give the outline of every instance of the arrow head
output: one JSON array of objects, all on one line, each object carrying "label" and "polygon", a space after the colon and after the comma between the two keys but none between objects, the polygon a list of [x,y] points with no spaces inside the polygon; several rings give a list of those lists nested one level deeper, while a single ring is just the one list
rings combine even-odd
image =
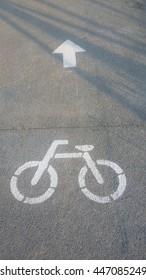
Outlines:
[{"label": "arrow head", "polygon": [[56,53],[65,53],[69,52],[68,53],[72,51],[73,52],[85,52],[85,50],[78,45],[69,40],[67,40],[62,44],[55,50],[54,51],[53,53],[55,54]]}]

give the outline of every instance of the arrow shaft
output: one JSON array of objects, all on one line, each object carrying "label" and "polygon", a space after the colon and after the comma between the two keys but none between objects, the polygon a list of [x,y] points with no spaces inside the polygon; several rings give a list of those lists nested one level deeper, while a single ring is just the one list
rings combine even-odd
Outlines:
[{"label": "arrow shaft", "polygon": [[76,67],[76,56],[74,51],[68,50],[68,52],[63,53],[63,62],[64,68],[72,67]]}]

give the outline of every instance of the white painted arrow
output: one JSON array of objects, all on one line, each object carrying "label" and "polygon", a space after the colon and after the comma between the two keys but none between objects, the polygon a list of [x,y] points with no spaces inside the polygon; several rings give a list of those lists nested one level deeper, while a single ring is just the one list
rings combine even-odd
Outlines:
[{"label": "white painted arrow", "polygon": [[72,67],[76,67],[76,57],[75,53],[78,52],[85,52],[85,50],[76,44],[69,40],[67,40],[52,53],[56,54],[61,53],[63,54],[63,64],[64,68]]}]

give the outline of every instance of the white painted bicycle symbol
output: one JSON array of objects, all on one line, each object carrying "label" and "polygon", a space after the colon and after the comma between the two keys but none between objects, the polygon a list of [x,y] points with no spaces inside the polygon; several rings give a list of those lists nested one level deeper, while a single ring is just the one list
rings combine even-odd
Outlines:
[{"label": "white painted bicycle symbol", "polygon": [[[14,175],[11,179],[10,185],[11,191],[13,195],[17,200],[27,204],[34,204],[41,203],[45,201],[52,196],[57,186],[58,180],[58,176],[55,170],[50,164],[51,159],[55,158],[56,159],[82,158],[86,161],[86,166],[83,166],[80,171],[78,176],[78,180],[81,190],[85,195],[85,196],[94,201],[98,203],[108,203],[119,198],[124,192],[126,188],[126,177],[121,168],[116,163],[106,160],[96,160],[96,164],[92,159],[89,152],[94,149],[94,145],[88,145],[76,146],[74,147],[81,152],[75,153],[55,153],[58,146],[61,145],[67,145],[69,140],[55,140],[51,145],[43,159],[44,160],[38,161],[31,161],[27,162],[23,165],[17,169]],[[98,170],[95,164],[106,166],[112,168],[116,173],[118,177],[118,185],[116,191],[108,196],[99,196],[92,193],[86,186],[86,175],[89,169],[90,169],[98,184],[103,184],[104,182],[102,176]],[[24,170],[37,166],[37,169],[31,181],[31,185],[34,186],[38,183],[46,169],[50,176],[50,185],[46,192],[41,195],[37,197],[26,197],[22,194],[20,192],[18,188],[18,178]]]}]

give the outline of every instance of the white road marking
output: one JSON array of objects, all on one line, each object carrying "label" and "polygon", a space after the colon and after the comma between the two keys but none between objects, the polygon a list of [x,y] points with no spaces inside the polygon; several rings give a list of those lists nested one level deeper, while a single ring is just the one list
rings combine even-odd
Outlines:
[{"label": "white road marking", "polygon": [[97,160],[97,162],[96,160],[97,164],[101,165],[105,165],[110,167],[118,174],[124,173],[123,172],[123,171],[116,163],[106,160]]},{"label": "white road marking", "polygon": [[114,200],[118,199],[124,192],[126,188],[126,178],[125,174],[120,174],[119,176],[118,174],[119,181],[119,185],[117,189],[118,190],[113,193],[115,194],[110,195],[113,199]]},{"label": "white road marking", "polygon": [[24,197],[19,191],[17,187],[17,182],[18,178],[15,176],[14,175],[11,179],[10,185],[11,191],[13,195],[18,201],[22,201],[24,198]]},{"label": "white road marking", "polygon": [[[51,182],[50,186],[46,192],[38,197],[34,197],[34,198],[27,197],[25,198],[19,191],[18,187],[17,186],[18,182],[18,178],[19,177],[15,176],[12,177],[10,185],[11,191],[13,195],[18,201],[22,201],[27,204],[36,204],[41,203],[48,199],[54,192],[58,182],[58,178],[57,174],[55,170],[52,166],[49,166],[49,167],[47,170],[50,176],[50,182]],[[16,170],[15,174],[18,174],[18,176],[25,170],[29,168],[38,166],[39,162],[37,161],[31,161],[33,162],[28,162]]]},{"label": "white road marking", "polygon": [[100,197],[96,195],[95,195],[86,188],[83,188],[82,191],[86,196],[87,197],[91,200],[92,200],[98,203],[107,203],[111,202],[111,200],[109,196],[106,196]]},{"label": "white road marking", "polygon": [[81,158],[82,157],[82,153],[60,153],[59,155],[59,153],[55,155],[55,158],[61,159],[65,158],[63,159],[67,158],[65,159],[74,158]]},{"label": "white road marking", "polygon": [[66,40],[65,42],[54,51],[53,50],[53,54],[58,54],[62,53],[63,55],[63,64],[64,68],[75,67],[76,67],[76,57],[75,53],[78,52],[85,52],[85,50],[76,44],[69,40]]},{"label": "white road marking", "polygon": [[26,197],[24,201],[25,204],[38,204],[43,202],[49,198],[51,197],[55,190],[50,188],[44,193],[44,194],[38,197],[34,198],[32,198]]},{"label": "white road marking", "polygon": [[28,162],[23,165],[16,170],[15,175],[18,176],[22,173],[25,169],[37,166],[39,163],[39,161],[31,161],[29,162]]},{"label": "white road marking", "polygon": [[85,176],[88,170],[86,166],[85,166],[81,168],[78,178],[80,188],[85,188],[86,185],[85,180]]},{"label": "white road marking", "polygon": [[126,188],[126,177],[124,173],[123,175],[123,171],[116,163],[106,160],[97,160],[97,164],[101,165],[105,165],[110,167],[118,174],[119,174],[118,176],[119,180],[119,184],[117,189],[114,193],[114,194],[109,195],[115,200],[118,199],[124,192]]},{"label": "white road marking", "polygon": [[56,150],[58,145],[66,145],[68,144],[68,140],[57,140],[53,141],[53,142],[51,146],[48,150],[45,156],[42,161],[39,162],[39,165],[37,170],[32,179],[31,183],[32,185],[36,185],[38,181],[39,181],[45,170],[46,169],[47,169],[49,161],[52,159],[55,153],[55,149]]},{"label": "white road marking", "polygon": [[81,170],[79,174],[78,181],[79,179],[79,184],[82,191],[85,195],[87,197],[91,200],[92,200],[98,203],[109,203],[111,200],[109,196],[104,196],[102,197],[95,195],[87,189],[85,179],[86,174],[88,170],[86,166],[84,166]]},{"label": "white road marking", "polygon": [[[120,174],[124,172],[123,171],[116,163],[106,160],[96,160],[97,164],[102,165],[104,165],[112,168],[118,175],[119,182],[117,190],[112,194],[110,196],[106,196],[100,197],[102,196],[95,195],[88,190],[86,186],[85,177],[88,170],[86,166],[83,167],[80,172],[79,175],[78,179],[80,188],[81,188],[83,193],[90,199],[96,202],[101,203],[107,203],[111,202],[111,198],[114,200],[118,199],[124,192],[126,188],[126,178],[125,174]],[[99,180],[97,175],[97,178],[95,177],[98,183],[99,183]],[[95,173],[92,170],[93,174]]]},{"label": "white road marking", "polygon": [[104,182],[104,181],[101,174],[100,173],[96,167],[95,163],[90,156],[91,155],[87,152],[86,151],[83,155],[83,157],[85,160],[88,166],[91,170],[94,176],[99,184],[103,184]]},{"label": "white road marking", "polygon": [[[124,192],[126,188],[126,177],[121,168],[116,163],[106,160],[97,160],[95,164],[88,152],[94,149],[94,145],[89,145],[75,146],[75,148],[83,152],[73,153],[56,153],[55,155],[56,150],[59,145],[67,145],[69,140],[54,140],[51,145],[43,159],[40,161],[30,161],[24,164],[16,170],[15,174],[11,179],[10,185],[11,191],[13,195],[18,201],[22,201],[27,204],[34,204],[41,203],[48,199],[54,192],[58,182],[58,178],[57,173],[53,167],[49,163],[52,158],[58,159],[81,158],[85,160],[87,166],[81,168],[78,178],[79,185],[83,193],[90,199],[96,202],[101,203],[108,203],[119,198]],[[116,191],[108,196],[100,196],[96,195],[89,191],[89,190],[86,186],[86,174],[89,169],[99,185],[105,183],[98,169],[98,165],[103,165],[112,168],[116,172],[118,179],[118,185]],[[24,170],[37,166],[37,169],[31,181],[31,185],[33,186],[37,184],[41,178],[45,170],[49,173],[50,177],[50,185],[45,193],[37,197],[26,197],[22,194],[20,192],[18,188],[18,178]]]}]

